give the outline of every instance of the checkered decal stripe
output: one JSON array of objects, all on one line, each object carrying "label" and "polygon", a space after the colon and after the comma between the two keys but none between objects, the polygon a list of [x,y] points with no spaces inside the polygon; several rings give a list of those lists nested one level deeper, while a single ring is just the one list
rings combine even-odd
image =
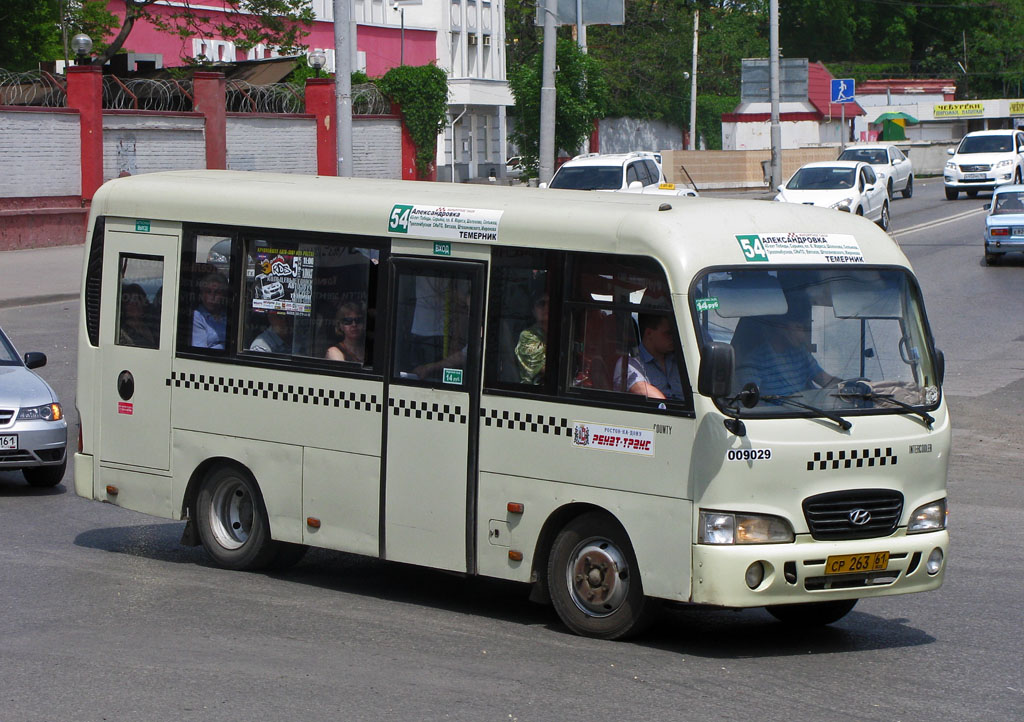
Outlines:
[{"label": "checkered decal stripe", "polygon": [[463,413],[462,406],[454,405],[412,401],[412,400],[389,398],[388,403],[394,417],[403,415],[407,418],[411,418],[431,420],[442,422],[466,424],[468,420],[467,415]]},{"label": "checkered decal stripe", "polygon": [[510,429],[538,433],[570,436],[572,431],[571,424],[568,419],[527,413],[511,412],[507,410],[487,409],[481,408],[480,413],[485,426]]},{"label": "checkered decal stripe", "polygon": [[894,454],[891,447],[868,449],[846,451],[846,450],[822,452],[815,452],[812,460],[807,462],[807,471],[834,469],[844,469],[883,466],[893,466],[897,464],[898,457]]},{"label": "checkered decal stripe", "polygon": [[311,405],[367,411],[381,412],[382,406],[376,395],[370,394],[337,391],[337,390],[249,380],[201,374],[172,372],[171,377],[165,381],[167,386],[217,393],[257,397],[270,400],[277,400]]}]

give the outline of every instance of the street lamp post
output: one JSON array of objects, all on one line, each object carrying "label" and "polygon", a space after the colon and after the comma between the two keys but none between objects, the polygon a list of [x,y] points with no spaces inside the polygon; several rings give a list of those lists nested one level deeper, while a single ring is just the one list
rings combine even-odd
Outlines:
[{"label": "street lamp post", "polygon": [[392,8],[399,11],[400,15],[401,36],[400,45],[400,65],[404,65],[404,43],[405,33],[404,12],[405,6],[422,5],[423,0],[389,0]]},{"label": "street lamp post", "polygon": [[320,70],[326,65],[326,54],[321,50],[316,50],[309,53],[307,59],[308,65],[314,69],[316,78],[320,78]]},{"label": "street lamp post", "polygon": [[79,33],[74,36],[71,41],[71,46],[76,56],[76,65],[85,65],[89,63],[89,56],[93,46],[93,42],[89,36],[83,33]]}]

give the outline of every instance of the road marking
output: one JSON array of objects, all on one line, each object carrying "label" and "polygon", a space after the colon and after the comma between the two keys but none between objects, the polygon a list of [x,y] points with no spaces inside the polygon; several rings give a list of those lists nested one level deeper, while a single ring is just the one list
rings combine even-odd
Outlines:
[{"label": "road marking", "polygon": [[923,230],[927,230],[980,213],[986,213],[985,208],[975,208],[958,214],[941,219],[926,222],[904,229],[893,232],[893,236],[919,232]]}]

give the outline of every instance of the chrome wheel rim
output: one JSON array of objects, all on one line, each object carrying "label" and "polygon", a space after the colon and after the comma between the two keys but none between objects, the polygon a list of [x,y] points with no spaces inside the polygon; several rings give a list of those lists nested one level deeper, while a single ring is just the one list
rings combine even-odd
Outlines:
[{"label": "chrome wheel rim", "polygon": [[218,544],[227,549],[238,549],[247,541],[252,529],[254,510],[253,499],[248,489],[240,480],[232,479],[219,484],[211,498],[210,509],[211,530]]},{"label": "chrome wheel rim", "polygon": [[576,606],[585,614],[592,617],[606,617],[616,612],[626,599],[629,589],[629,568],[621,551],[608,539],[593,537],[580,542],[572,551],[566,569],[566,582],[569,594]]}]

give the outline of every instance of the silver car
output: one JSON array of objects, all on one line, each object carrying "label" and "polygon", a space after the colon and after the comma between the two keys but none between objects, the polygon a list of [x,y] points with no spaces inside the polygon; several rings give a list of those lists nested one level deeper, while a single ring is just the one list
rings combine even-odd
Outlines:
[{"label": "silver car", "polygon": [[46,365],[46,355],[40,352],[28,352],[22,360],[4,332],[0,328],[0,471],[20,470],[29,484],[40,487],[51,487],[59,483],[64,476],[67,460],[67,426],[62,407],[55,392],[44,380],[31,370]]}]

